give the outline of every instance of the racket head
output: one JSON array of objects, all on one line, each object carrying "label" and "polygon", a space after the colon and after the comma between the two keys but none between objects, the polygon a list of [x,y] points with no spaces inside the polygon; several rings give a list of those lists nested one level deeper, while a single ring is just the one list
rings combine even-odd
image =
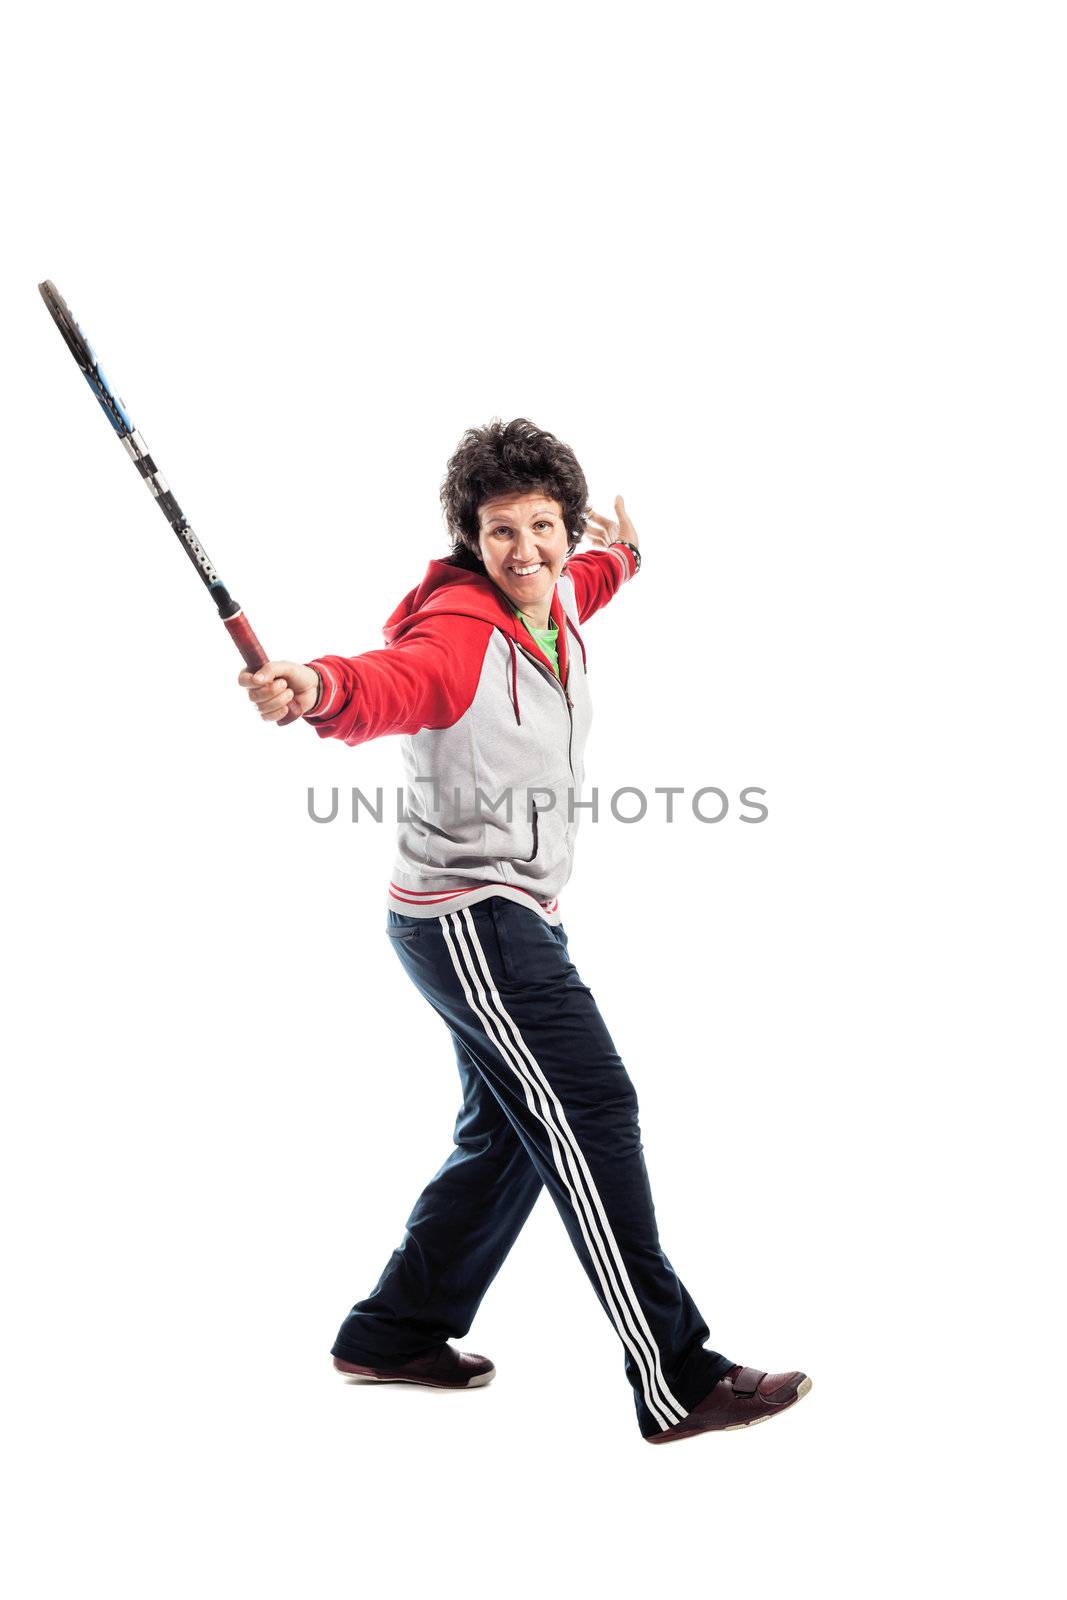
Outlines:
[{"label": "racket head", "polygon": [[116,432],[123,438],[135,431],[121,399],[115,395],[93,349],[62,296],[49,279],[38,284],[39,292],[74,359]]}]

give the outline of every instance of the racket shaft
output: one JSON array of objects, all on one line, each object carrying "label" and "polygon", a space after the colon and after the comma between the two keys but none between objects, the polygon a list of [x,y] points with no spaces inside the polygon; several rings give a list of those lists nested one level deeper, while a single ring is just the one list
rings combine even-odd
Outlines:
[{"label": "racket shaft", "polygon": [[186,553],[218,604],[221,596],[214,592],[220,590],[226,592],[211,561],[181,509],[169,485],[157,467],[143,439],[137,430],[133,429],[122,437],[122,443],[150,492],[181,542]]}]

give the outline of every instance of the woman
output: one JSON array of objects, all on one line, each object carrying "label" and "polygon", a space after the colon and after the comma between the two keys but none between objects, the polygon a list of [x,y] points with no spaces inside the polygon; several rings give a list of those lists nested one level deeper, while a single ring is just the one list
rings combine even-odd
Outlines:
[{"label": "woman", "polygon": [[[386,647],[349,658],[328,655],[305,664],[277,660],[238,678],[265,721],[278,721],[292,704],[322,735],[355,744],[386,734],[402,734],[409,792],[388,899],[388,935],[410,977],[451,1030],[463,1089],[453,1152],[422,1194],[374,1291],[345,1318],[332,1351],[337,1369],[373,1379],[465,1388],[492,1381],[493,1364],[446,1342],[463,1335],[545,1184],[622,1344],[642,1435],[654,1444],[758,1421],[791,1406],[811,1385],[799,1370],[771,1376],[704,1348],[708,1327],[660,1247],[640,1138],[636,1094],[590,993],[571,962],[557,898],[570,875],[590,708],[582,627],[640,568],[638,537],[619,497],[614,522],[588,509],[586,480],[571,449],[524,419],[467,431],[449,465],[441,496],[453,544],[450,558],[435,561],[385,624]],[[585,531],[597,549],[573,554]]]}]

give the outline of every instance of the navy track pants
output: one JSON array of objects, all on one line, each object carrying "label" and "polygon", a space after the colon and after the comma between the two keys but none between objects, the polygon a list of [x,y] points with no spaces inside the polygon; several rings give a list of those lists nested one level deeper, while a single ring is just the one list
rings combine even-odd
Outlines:
[{"label": "navy track pants", "polygon": [[413,1358],[467,1333],[483,1298],[546,1184],[591,1282],[621,1341],[642,1435],[648,1436],[680,1421],[734,1363],[703,1345],[710,1331],[661,1248],[640,1138],[636,1093],[595,1003],[568,956],[566,932],[516,902],[496,896],[456,912],[421,920],[389,911],[387,933],[409,975],[452,1032],[463,1092],[452,1152],[419,1199],[372,1295],[354,1306],[342,1325],[331,1353],[357,1364],[382,1367]]}]

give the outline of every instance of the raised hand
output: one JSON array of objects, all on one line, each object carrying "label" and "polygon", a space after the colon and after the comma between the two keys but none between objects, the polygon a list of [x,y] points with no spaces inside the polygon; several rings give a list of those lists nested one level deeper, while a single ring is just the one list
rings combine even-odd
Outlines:
[{"label": "raised hand", "polygon": [[611,519],[595,512],[591,507],[586,509],[587,525],[585,533],[592,543],[605,548],[613,543],[621,541],[629,543],[639,549],[639,540],[635,529],[625,509],[622,495],[616,497],[614,502],[615,518]]}]

